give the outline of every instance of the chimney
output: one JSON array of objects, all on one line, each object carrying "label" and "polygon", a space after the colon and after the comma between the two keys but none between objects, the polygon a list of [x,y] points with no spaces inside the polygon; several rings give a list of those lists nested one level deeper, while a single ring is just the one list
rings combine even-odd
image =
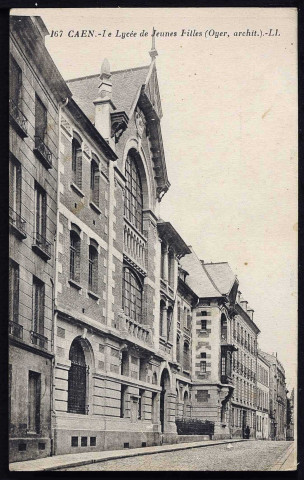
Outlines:
[{"label": "chimney", "polygon": [[237,294],[237,302],[240,303],[241,301],[241,291],[238,291]]},{"label": "chimney", "polygon": [[95,106],[95,127],[112,148],[115,149],[115,141],[111,137],[111,114],[116,108],[111,99],[112,95],[112,87],[110,67],[109,61],[105,58],[101,66],[100,81],[101,81],[98,90],[98,95],[97,99],[93,102]]},{"label": "chimney", "polygon": [[241,298],[240,302],[241,306],[246,313],[247,310],[247,306],[248,302],[245,300]]},{"label": "chimney", "polygon": [[253,316],[254,310],[248,306],[247,311],[247,313],[252,321],[253,321]]}]

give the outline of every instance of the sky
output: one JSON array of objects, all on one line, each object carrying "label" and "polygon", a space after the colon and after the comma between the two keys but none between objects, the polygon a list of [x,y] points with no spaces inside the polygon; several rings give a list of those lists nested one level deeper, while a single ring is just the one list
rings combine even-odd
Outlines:
[{"label": "sky", "polygon": [[[204,262],[228,261],[238,278],[243,296],[255,311],[254,320],[261,331],[258,346],[269,353],[276,352],[286,371],[288,389],[296,385],[297,337],[297,23],[296,9],[282,8],[273,9],[249,8],[117,9],[13,9],[12,14],[41,15],[51,35],[46,37],[46,45],[64,80],[99,73],[103,58],[108,58],[112,71],[150,64],[151,33],[154,27],[159,34],[155,38],[158,55],[156,60],[163,115],[161,124],[170,188],[161,202],[161,217],[170,222]],[[75,37],[75,32],[94,29],[94,38]],[[132,31],[138,35],[124,38],[122,34]],[[139,35],[144,29],[149,36]],[[173,33],[164,37],[164,32]]]}]

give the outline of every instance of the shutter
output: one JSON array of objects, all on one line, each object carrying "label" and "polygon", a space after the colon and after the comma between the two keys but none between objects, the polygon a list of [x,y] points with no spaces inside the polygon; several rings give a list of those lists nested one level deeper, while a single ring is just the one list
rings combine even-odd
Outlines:
[{"label": "shutter", "polygon": [[44,289],[45,289],[44,285],[40,285],[38,286],[39,296],[39,333],[43,335],[44,335],[44,297],[45,297],[44,293]]},{"label": "shutter", "polygon": [[38,288],[39,288],[36,282],[34,280],[33,290],[34,288],[33,303],[34,303],[33,308],[33,331],[36,332],[38,331],[38,321],[39,303],[39,293]]},{"label": "shutter", "polygon": [[41,197],[40,193],[38,189],[36,189],[36,233],[40,234],[41,232],[41,222],[40,224],[41,216],[41,209],[40,205],[41,201]]},{"label": "shutter", "polygon": [[10,97],[19,108],[19,106],[21,94],[21,84],[22,82],[21,71],[19,67],[13,59],[11,59],[10,66]]},{"label": "shutter", "polygon": [[94,186],[93,197],[93,201],[98,207],[99,205],[99,192],[100,178],[100,174],[98,170],[94,175]]},{"label": "shutter", "polygon": [[44,238],[46,238],[46,211],[47,207],[46,200],[46,194],[44,191],[43,194],[41,196],[42,203],[41,222],[41,233]]},{"label": "shutter", "polygon": [[12,209],[15,210],[15,189],[16,181],[15,177],[16,173],[15,165],[11,162],[9,164],[9,204]]},{"label": "shutter", "polygon": [[12,264],[10,264],[9,267],[9,320],[12,321],[14,320],[13,315],[13,310],[14,290],[14,269]]},{"label": "shutter", "polygon": [[82,152],[79,148],[76,152],[76,183],[77,185],[81,190],[82,186]]},{"label": "shutter", "polygon": [[39,98],[36,95],[35,112],[35,135],[39,137],[43,142],[45,136],[47,125],[47,111],[45,107]]},{"label": "shutter", "polygon": [[14,284],[12,285],[13,295],[13,321],[17,323],[18,323],[19,318],[19,267],[15,266],[13,268],[13,274],[14,272],[13,278]]},{"label": "shutter", "polygon": [[35,384],[36,389],[35,394],[35,430],[38,434],[39,433],[40,429],[40,413],[41,393],[41,375],[37,373],[36,378]]}]

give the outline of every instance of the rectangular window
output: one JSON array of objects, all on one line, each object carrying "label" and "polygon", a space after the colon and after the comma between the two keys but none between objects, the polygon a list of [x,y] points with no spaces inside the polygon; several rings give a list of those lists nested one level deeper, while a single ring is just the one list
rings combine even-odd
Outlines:
[{"label": "rectangular window", "polygon": [[19,265],[11,260],[9,266],[9,320],[15,323],[19,323]]},{"label": "rectangular window", "polygon": [[9,178],[10,182],[9,195],[9,205],[13,212],[20,215],[21,211],[21,165],[16,159],[9,161]]},{"label": "rectangular window", "polygon": [[37,95],[36,94],[35,101],[35,138],[37,137],[43,142],[44,142],[47,131],[47,110],[45,106]]},{"label": "rectangular window", "polygon": [[36,202],[35,209],[35,217],[36,237],[36,241],[40,242],[44,244],[46,236],[46,193],[36,182],[35,189]]},{"label": "rectangular window", "polygon": [[138,408],[138,419],[142,419],[143,417],[143,402],[144,390],[140,389],[139,390]]},{"label": "rectangular window", "polygon": [[121,390],[120,407],[120,416],[122,419],[125,415],[126,403],[127,389],[127,385],[122,384],[121,386]]},{"label": "rectangular window", "polygon": [[225,375],[226,375],[226,357],[223,356],[221,360],[221,365],[222,373],[220,374]]},{"label": "rectangular window", "polygon": [[10,98],[14,103],[14,105],[18,108],[20,108],[21,99],[22,81],[22,73],[21,69],[13,57],[10,57]]},{"label": "rectangular window", "polygon": [[200,364],[200,373],[206,373],[206,361],[201,361]]},{"label": "rectangular window", "polygon": [[99,206],[99,181],[100,177],[98,165],[93,159],[91,162],[91,177],[90,182],[91,196],[91,200],[95,205]]},{"label": "rectangular window", "polygon": [[197,390],[197,394],[196,399],[197,397],[197,402],[200,403],[208,402],[209,395],[208,390]]},{"label": "rectangular window", "polygon": [[206,330],[207,328],[207,320],[201,320],[201,328],[202,330]]},{"label": "rectangular window", "polygon": [[44,283],[35,277],[33,277],[33,331],[42,335],[44,334],[44,302],[45,292]]},{"label": "rectangular window", "polygon": [[30,432],[40,433],[40,409],[41,387],[41,374],[31,371],[29,371],[28,396],[28,428]]},{"label": "rectangular window", "polygon": [[83,188],[82,187],[82,152],[80,144],[74,139],[72,143],[72,180],[74,184],[76,184],[79,189]]}]

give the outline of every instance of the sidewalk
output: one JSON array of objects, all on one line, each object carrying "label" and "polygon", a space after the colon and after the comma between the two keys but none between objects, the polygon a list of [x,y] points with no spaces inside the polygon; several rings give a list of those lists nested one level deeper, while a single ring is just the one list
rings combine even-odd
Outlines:
[{"label": "sidewalk", "polygon": [[51,471],[71,467],[84,465],[116,459],[161,453],[208,446],[240,442],[247,440],[241,439],[226,439],[228,440],[203,441],[190,443],[186,443],[167,445],[147,447],[125,450],[106,451],[81,453],[76,454],[60,455],[22,462],[11,463],[9,466],[9,471]]},{"label": "sidewalk", "polygon": [[281,456],[271,468],[268,469],[271,471],[285,471],[292,470],[292,471],[297,469],[297,462],[296,449],[296,445],[294,441],[285,452]]}]

